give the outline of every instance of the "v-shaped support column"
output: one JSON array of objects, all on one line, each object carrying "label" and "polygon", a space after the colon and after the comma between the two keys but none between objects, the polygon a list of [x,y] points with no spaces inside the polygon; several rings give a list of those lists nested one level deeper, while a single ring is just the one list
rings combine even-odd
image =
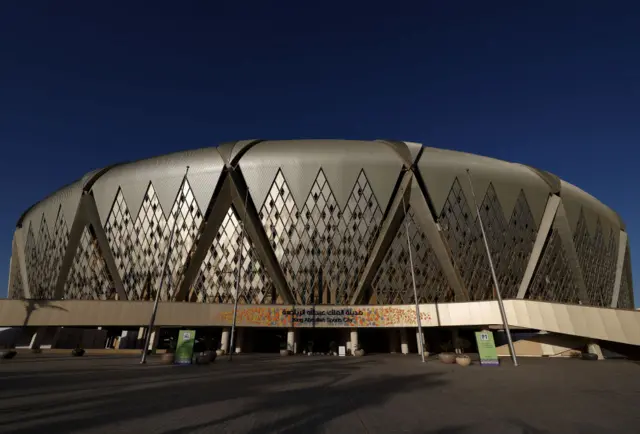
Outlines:
[{"label": "v-shaped support column", "polygon": [[553,226],[558,231],[566,256],[569,268],[572,270],[574,281],[579,291],[579,300],[583,303],[588,304],[589,300],[585,282],[578,258],[576,249],[566,212],[561,200],[557,211]]},{"label": "v-shaped support column", "polygon": [[248,192],[248,188],[238,168],[231,173],[231,195],[234,206],[241,218],[245,215],[244,228],[247,235],[253,242],[257,257],[261,260],[264,265],[267,272],[271,278],[275,288],[278,294],[286,304],[293,304],[295,300],[289,287],[283,272],[263,226],[257,210]]},{"label": "v-shaped support column", "polygon": [[626,253],[628,237],[626,232],[620,231],[619,239],[618,244],[618,254],[616,263],[615,274],[614,286],[613,290],[611,303],[610,308],[617,308],[618,304],[621,283],[622,279],[622,275],[624,271],[624,264]]},{"label": "v-shaped support column", "polygon": [[455,301],[460,302],[465,301],[469,301],[468,291],[464,287],[463,281],[455,265],[450,251],[438,224],[436,222],[426,199],[426,188],[420,187],[424,185],[419,175],[416,175],[416,183],[412,187],[411,202],[410,206],[414,211],[414,218],[424,231],[427,238],[445,277],[450,287],[455,292]]},{"label": "v-shaped support column", "polygon": [[65,284],[79,246],[84,228],[88,225],[92,227],[100,251],[116,291],[120,300],[127,300],[126,293],[103,227],[99,215],[93,194],[84,192],[81,198],[76,215],[69,234],[69,239],[56,284],[55,289],[55,298],[59,299],[63,297]]},{"label": "v-shaped support column", "polygon": [[400,181],[397,188],[393,195],[390,207],[385,219],[382,223],[380,229],[368,260],[364,268],[360,279],[351,299],[351,304],[357,304],[361,302],[365,294],[365,288],[370,287],[378,269],[382,263],[388,250],[393,242],[394,238],[402,223],[404,216],[404,211],[402,205],[404,197],[405,203],[409,203],[411,191],[411,186],[413,179],[413,175],[411,171],[404,171],[401,175]]},{"label": "v-shaped support column", "polygon": [[559,196],[555,195],[550,195],[537,233],[533,248],[518,291],[517,298],[522,299],[525,297],[537,266],[542,255],[544,246],[552,230],[552,226],[561,200]]},{"label": "v-shaped support column", "polygon": [[208,251],[214,241],[219,229],[222,224],[232,202],[231,197],[231,180],[227,173],[223,173],[219,182],[219,186],[215,190],[201,227],[199,230],[200,235],[196,242],[189,253],[188,262],[184,269],[184,273],[173,298],[177,301],[183,301],[189,293],[189,291],[198,275],[202,263],[205,259]]},{"label": "v-shaped support column", "polygon": [[424,232],[450,288],[454,291],[457,301],[464,301],[468,300],[462,281],[454,265],[445,242],[433,217],[426,200],[417,175],[411,171],[406,171],[402,176],[397,189],[392,198],[392,202],[373,249],[357,288],[351,301],[352,304],[360,303],[367,287],[370,285],[398,231],[403,230],[402,225],[406,210],[411,208],[416,222]]}]

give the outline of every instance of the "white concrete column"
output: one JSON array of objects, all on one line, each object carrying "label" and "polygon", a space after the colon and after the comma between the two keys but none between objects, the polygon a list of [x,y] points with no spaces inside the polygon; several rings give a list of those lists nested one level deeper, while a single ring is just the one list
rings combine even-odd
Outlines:
[{"label": "white concrete column", "polygon": [[234,335],[235,342],[234,344],[235,348],[235,353],[238,354],[242,353],[242,350],[244,338],[244,329],[238,327],[235,331],[235,337]]},{"label": "white concrete column", "polygon": [[350,334],[350,340],[351,344],[352,352],[358,349],[358,333],[357,329],[351,329]]},{"label": "white concrete column", "polygon": [[230,331],[230,329],[228,328],[224,328],[221,335],[221,341],[220,349],[223,350],[226,355],[229,351]]},{"label": "white concrete column", "polygon": [[409,348],[407,332],[405,328],[400,329],[401,349],[401,353],[405,355],[409,353]]},{"label": "white concrete column", "polygon": [[39,327],[33,335],[30,342],[29,347],[29,349],[39,349],[42,342],[46,334],[46,327]]},{"label": "white concrete column", "polygon": [[141,350],[144,346],[145,337],[146,329],[145,327],[140,327],[138,331],[137,339],[136,340],[136,344],[135,348],[140,348]]},{"label": "white concrete column", "polygon": [[604,358],[603,354],[600,347],[597,343],[591,342],[587,344],[587,347],[588,353],[592,354],[596,354],[598,358],[598,360],[603,360]]},{"label": "white concrete column", "polygon": [[151,335],[149,341],[148,350],[149,350],[153,353],[157,352],[156,351],[159,340],[160,334],[160,328],[158,327],[154,327],[151,333]]},{"label": "white concrete column", "polygon": [[352,351],[350,335],[350,331],[347,329],[343,329],[342,332],[342,339],[343,339],[345,343],[345,347],[347,351]]},{"label": "white concrete column", "polygon": [[288,350],[293,354],[297,353],[296,352],[297,343],[296,334],[296,330],[292,328],[289,328],[287,332],[287,350]]},{"label": "white concrete column", "polygon": [[130,342],[129,337],[132,332],[131,332],[127,330],[123,330],[119,339],[118,340],[117,344],[116,349],[128,349],[130,344]]}]

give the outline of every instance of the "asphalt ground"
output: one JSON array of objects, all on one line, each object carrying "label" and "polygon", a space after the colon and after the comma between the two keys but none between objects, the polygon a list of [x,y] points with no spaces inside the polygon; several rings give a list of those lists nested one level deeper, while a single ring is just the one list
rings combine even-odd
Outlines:
[{"label": "asphalt ground", "polygon": [[0,362],[0,433],[392,433],[640,433],[640,365],[623,360],[587,361],[568,359],[520,359],[521,365],[515,369],[506,358],[500,367],[442,365],[435,359],[423,364],[417,355],[375,355],[359,358],[253,355],[239,355],[231,362],[221,357],[209,366],[165,366],[154,356],[146,366],[139,365],[137,357],[112,355],[75,358],[65,356],[20,354],[13,360]]}]

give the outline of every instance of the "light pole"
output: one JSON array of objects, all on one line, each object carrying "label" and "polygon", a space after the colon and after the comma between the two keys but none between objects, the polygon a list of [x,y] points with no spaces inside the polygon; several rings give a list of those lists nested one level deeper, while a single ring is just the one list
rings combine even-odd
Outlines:
[{"label": "light pole", "polygon": [[424,348],[424,338],[422,330],[420,309],[416,285],[414,268],[413,263],[412,248],[408,222],[409,216],[408,210],[405,204],[404,193],[402,191],[402,198],[406,235],[408,248],[411,273],[414,296],[417,325],[419,337],[418,340],[418,348],[420,352],[422,362],[425,363]]},{"label": "light pole", "polygon": [[481,217],[474,190],[471,173],[469,169],[466,170],[471,190],[472,196],[477,215],[478,221],[479,222],[489,264],[490,266],[498,303],[503,323],[503,326],[506,333],[510,353],[514,366],[518,366],[517,359],[507,319],[495,270],[491,255],[490,247],[489,246]]},{"label": "light pole", "polygon": [[[140,364],[146,364],[146,360],[148,348],[152,331],[154,327],[159,301],[160,295],[162,291],[171,252],[171,248],[177,224],[178,216],[181,210],[182,199],[178,202],[178,206],[174,216],[174,220],[170,234],[167,247],[167,251],[161,273],[161,277],[159,287],[156,294],[153,308],[146,334],[145,342],[142,353]],[[187,165],[176,199],[184,197],[183,191],[189,169]]]}]

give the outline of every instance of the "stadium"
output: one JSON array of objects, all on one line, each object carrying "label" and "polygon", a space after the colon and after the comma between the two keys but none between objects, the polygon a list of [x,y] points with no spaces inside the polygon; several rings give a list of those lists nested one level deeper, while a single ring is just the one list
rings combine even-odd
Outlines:
[{"label": "stadium", "polygon": [[[155,296],[162,287],[152,346],[162,346],[163,335],[184,326],[203,330],[228,350],[234,300],[238,299],[236,352],[274,350],[283,339],[298,352],[307,341],[338,341],[370,351],[415,352],[417,322],[413,275],[427,345],[435,348],[451,337],[485,328],[502,329],[494,285],[474,201],[475,194],[509,323],[517,336],[516,349],[524,355],[560,355],[587,342],[623,346],[640,344],[640,313],[634,311],[630,255],[624,223],[615,212],[584,191],[550,173],[521,164],[399,141],[295,140],[288,141],[246,140],[111,166],[91,172],[32,206],[18,220],[13,240],[7,300],[0,300],[0,326],[30,329],[26,345],[63,347],[91,335],[98,347],[137,347],[145,334]],[[167,255],[166,279],[161,283],[164,263]]]}]

